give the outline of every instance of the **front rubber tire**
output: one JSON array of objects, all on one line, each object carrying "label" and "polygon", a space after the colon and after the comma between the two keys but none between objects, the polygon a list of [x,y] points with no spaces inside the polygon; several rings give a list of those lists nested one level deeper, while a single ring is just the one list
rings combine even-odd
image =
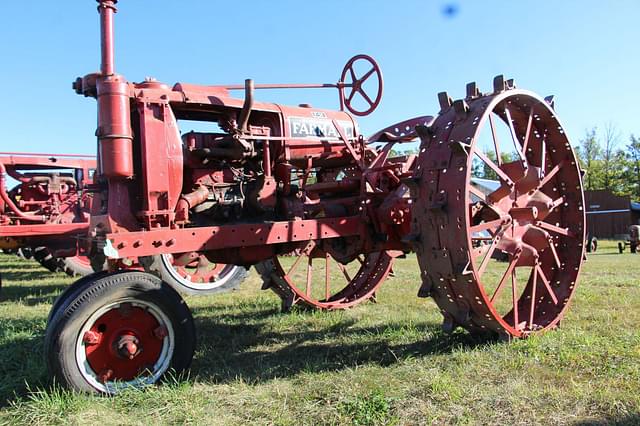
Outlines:
[{"label": "front rubber tire", "polygon": [[65,309],[69,302],[74,300],[80,293],[84,289],[94,281],[103,278],[110,274],[107,270],[86,275],[80,278],[69,286],[55,299],[48,315],[47,324],[51,322],[56,312],[61,309]]},{"label": "front rubber tire", "polygon": [[[49,372],[57,383],[76,391],[103,394],[113,394],[126,387],[138,387],[159,382],[168,371],[179,374],[189,367],[194,353],[196,339],[193,319],[186,304],[175,290],[153,275],[135,271],[123,271],[117,273],[85,277],[74,284],[66,291],[67,295],[52,313],[45,335],[45,355]],[[92,319],[107,307],[106,313],[119,312],[124,304],[138,304],[145,308],[140,310],[143,314],[154,315],[162,325],[166,325],[169,335],[161,340],[162,348],[162,365],[156,369],[157,363],[152,366],[151,375],[141,379],[121,379],[128,382],[123,385],[119,377],[101,382],[99,372],[93,371],[89,358],[82,360],[82,347],[87,328],[97,324],[103,317]],[[113,356],[114,364],[122,361]],[[106,339],[98,345],[109,345]],[[139,324],[131,322],[131,328]],[[138,362],[134,357],[133,363]],[[146,334],[150,330],[143,330]]]}]

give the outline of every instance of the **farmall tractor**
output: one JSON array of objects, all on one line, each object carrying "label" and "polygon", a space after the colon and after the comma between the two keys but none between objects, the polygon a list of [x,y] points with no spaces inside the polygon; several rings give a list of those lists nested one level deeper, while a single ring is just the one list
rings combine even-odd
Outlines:
[{"label": "farmall tractor", "polygon": [[[87,258],[80,253],[81,241],[86,241],[91,197],[87,191],[92,179],[92,175],[96,168],[95,157],[76,155],[9,153],[0,153],[0,249],[6,252],[14,252],[23,257],[32,257],[46,268],[53,272],[62,270],[72,276],[89,274],[93,271]],[[8,176],[16,181],[14,188],[8,189]]]},{"label": "farmall tractor", "polygon": [[[172,87],[151,79],[133,84],[114,71],[113,28],[115,0],[100,0],[102,69],[74,82],[76,92],[98,100],[98,168],[89,231],[92,259],[97,265],[107,260],[111,270],[80,279],[61,296],[48,324],[45,346],[50,370],[57,380],[74,389],[109,394],[125,387],[155,383],[169,370],[180,372],[190,365],[195,345],[194,323],[188,307],[166,281],[170,279],[159,258],[163,252],[186,258],[204,257],[211,262],[254,266],[264,279],[264,288],[274,290],[286,308],[298,305],[327,310],[348,308],[371,298],[387,277],[396,258],[415,251],[422,280],[417,295],[432,298],[443,314],[445,332],[461,326],[473,333],[492,333],[515,339],[557,327],[576,288],[584,252],[584,210],[580,171],[568,139],[549,100],[515,87],[512,81],[496,76],[491,92],[483,93],[471,82],[464,99],[454,101],[441,92],[439,114],[407,120],[386,128],[368,138],[361,134],[355,118],[372,112],[380,102],[383,84],[379,66],[365,54],[354,57],[346,64],[338,83],[311,85],[258,85],[247,79],[244,85],[206,86],[178,83]],[[337,87],[341,110],[316,109],[308,105],[286,106],[256,100],[259,88]],[[392,158],[393,147],[419,139],[419,154]],[[181,119],[210,123],[212,131],[180,133]],[[116,268],[136,257],[148,270],[161,275]],[[231,95],[243,90],[242,99]]]},{"label": "farmall tractor", "polygon": [[[33,258],[52,272],[63,271],[72,276],[83,276],[104,269],[104,263],[92,265],[86,254],[86,247],[93,188],[93,174],[96,168],[96,158],[91,156],[66,154],[0,153],[0,249],[8,253],[13,252],[22,257]],[[159,264],[167,266],[154,273],[167,272],[166,281],[182,294],[212,294],[236,288],[246,276],[246,269],[240,266],[211,263],[204,257],[175,257],[164,252],[158,259]],[[135,259],[128,259],[127,267],[142,269]],[[8,176],[16,181],[16,185],[8,190]]]}]

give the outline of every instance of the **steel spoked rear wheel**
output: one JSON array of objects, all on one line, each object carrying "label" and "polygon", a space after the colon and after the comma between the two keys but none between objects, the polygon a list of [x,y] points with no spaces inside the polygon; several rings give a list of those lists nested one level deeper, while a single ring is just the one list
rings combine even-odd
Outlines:
[{"label": "steel spoked rear wheel", "polygon": [[[529,91],[500,89],[488,96],[475,96],[456,102],[439,116],[428,135],[423,132],[418,172],[421,184],[414,214],[416,230],[422,238],[418,248],[418,257],[426,285],[445,316],[445,329],[459,325],[472,330],[491,330],[507,336],[520,337],[554,327],[561,319],[575,290],[584,252],[584,205],[579,167],[566,135],[549,104]],[[502,256],[507,262],[497,261]]]},{"label": "steel spoked rear wheel", "polygon": [[352,307],[375,296],[375,292],[389,274],[392,268],[393,258],[385,252],[379,252],[359,255],[346,264],[341,263],[314,242],[310,242],[299,254],[275,257],[255,267],[261,274],[265,283],[264,288],[270,288],[282,298],[285,310],[296,304],[327,310],[343,309]]}]

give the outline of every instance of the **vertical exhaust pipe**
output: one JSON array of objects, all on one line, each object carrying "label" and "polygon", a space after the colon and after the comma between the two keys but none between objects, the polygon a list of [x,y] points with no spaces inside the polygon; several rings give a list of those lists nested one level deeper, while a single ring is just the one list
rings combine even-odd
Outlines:
[{"label": "vertical exhaust pipe", "polygon": [[114,42],[113,21],[114,15],[117,11],[116,6],[117,0],[97,0],[99,3],[98,9],[100,16],[101,40],[101,72],[103,76],[109,76],[114,74]]},{"label": "vertical exhaust pipe", "polygon": [[117,11],[116,6],[117,0],[97,0],[99,4],[98,11],[100,15],[101,33],[101,75],[97,82],[98,120],[98,127],[96,133],[98,140],[98,153],[100,174],[107,178],[125,179],[133,177],[132,133],[130,121],[130,101],[127,84],[123,77],[115,73],[114,54],[114,15]]}]

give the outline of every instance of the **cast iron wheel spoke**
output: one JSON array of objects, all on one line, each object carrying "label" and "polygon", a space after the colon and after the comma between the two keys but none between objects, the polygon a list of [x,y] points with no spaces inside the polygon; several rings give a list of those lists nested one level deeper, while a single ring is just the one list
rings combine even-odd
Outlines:
[{"label": "cast iron wheel spoke", "polygon": [[534,318],[536,299],[536,292],[538,272],[538,264],[533,269],[532,273],[531,296],[530,306],[529,321],[529,330],[535,330],[534,323]]},{"label": "cast iron wheel spoke", "polygon": [[546,163],[546,134],[541,141],[541,149],[540,147],[541,155],[541,161],[540,163],[542,172],[546,174],[546,168],[547,164]]},{"label": "cast iron wheel spoke", "polygon": [[575,238],[575,235],[567,228],[562,228],[558,226],[550,224],[544,221],[540,221],[535,223],[536,226],[545,230],[553,232],[561,235],[566,237]]},{"label": "cast iron wheel spoke", "polygon": [[556,267],[560,268],[561,266],[561,262],[559,257],[555,246],[552,240],[551,239],[548,243],[548,245],[552,254]]},{"label": "cast iron wheel spoke", "polygon": [[350,67],[349,70],[350,75],[352,80],[351,83],[351,84],[355,84],[358,80],[356,76],[355,71],[353,67]]},{"label": "cast iron wheel spoke", "polygon": [[516,270],[514,267],[511,272],[512,290],[512,302],[513,308],[514,328],[518,329],[519,319],[518,302],[517,283],[516,274]]},{"label": "cast iron wheel spoke", "polygon": [[509,109],[505,107],[505,114],[510,133],[514,147],[519,156],[520,160],[526,163],[527,161],[518,140]]},{"label": "cast iron wheel spoke", "polygon": [[308,262],[306,280],[306,295],[309,296],[311,295],[312,271],[313,272],[312,260],[312,256],[308,256]]},{"label": "cast iron wheel spoke", "polygon": [[[296,259],[290,268],[286,275],[289,276],[291,275],[294,270],[299,264],[303,257],[303,256],[302,252]],[[306,251],[306,248],[305,249]]]},{"label": "cast iron wheel spoke", "polygon": [[478,189],[473,185],[470,185],[469,188],[469,192],[476,196],[483,202],[486,204],[486,196],[483,192]]},{"label": "cast iron wheel spoke", "polygon": [[493,118],[493,114],[489,114],[489,119],[492,137],[493,139],[494,148],[496,153],[496,162],[497,160],[499,166],[502,165],[502,161],[501,154],[500,145],[496,130],[495,125]]},{"label": "cast iron wheel spoke", "polygon": [[549,212],[551,212],[561,205],[565,202],[565,196],[562,196],[558,198],[554,200],[553,200],[549,208]]},{"label": "cast iron wheel spoke", "polygon": [[492,302],[497,298],[504,285],[506,281],[512,273],[516,265],[517,261],[517,257],[513,257],[511,260],[509,265],[506,271],[503,275],[496,288],[490,300]]},{"label": "cast iron wheel spoke", "polygon": [[563,161],[554,166],[547,174],[546,172],[544,176],[537,187],[540,189],[546,185],[558,172],[565,164],[565,163],[564,159]]},{"label": "cast iron wheel spoke", "polygon": [[352,279],[349,275],[346,269],[342,264],[338,262],[337,264],[339,268],[347,282],[351,282],[352,280]]},{"label": "cast iron wheel spoke", "polygon": [[538,270],[539,277],[540,279],[543,283],[548,293],[556,306],[558,304],[558,300],[556,295],[553,289],[551,288],[549,280],[548,280],[540,266],[541,265],[535,265]]},{"label": "cast iron wheel spoke", "polygon": [[476,151],[475,154],[484,162],[509,186],[513,185],[513,182],[509,176],[497,165],[483,153],[479,151]]},{"label": "cast iron wheel spoke", "polygon": [[498,235],[494,235],[492,243],[485,256],[478,270],[478,277],[482,277],[497,246],[499,242],[500,236],[505,233],[505,229],[498,232]]},{"label": "cast iron wheel spoke", "polygon": [[533,106],[530,110],[529,114],[522,147],[522,152],[526,159],[526,153],[528,146],[531,133],[531,131],[533,120]]},{"label": "cast iron wheel spoke", "polygon": [[502,218],[500,218],[495,220],[487,222],[484,222],[477,225],[471,226],[470,229],[471,234],[473,234],[478,233],[483,231],[487,231],[493,228],[494,229],[500,226],[504,223]]},{"label": "cast iron wheel spoke", "polygon": [[351,100],[352,102],[354,95],[359,91],[354,88],[353,87],[346,101],[347,103],[351,103]]},{"label": "cast iron wheel spoke", "polygon": [[330,297],[330,256],[327,252],[325,255],[325,300],[328,300]]}]

